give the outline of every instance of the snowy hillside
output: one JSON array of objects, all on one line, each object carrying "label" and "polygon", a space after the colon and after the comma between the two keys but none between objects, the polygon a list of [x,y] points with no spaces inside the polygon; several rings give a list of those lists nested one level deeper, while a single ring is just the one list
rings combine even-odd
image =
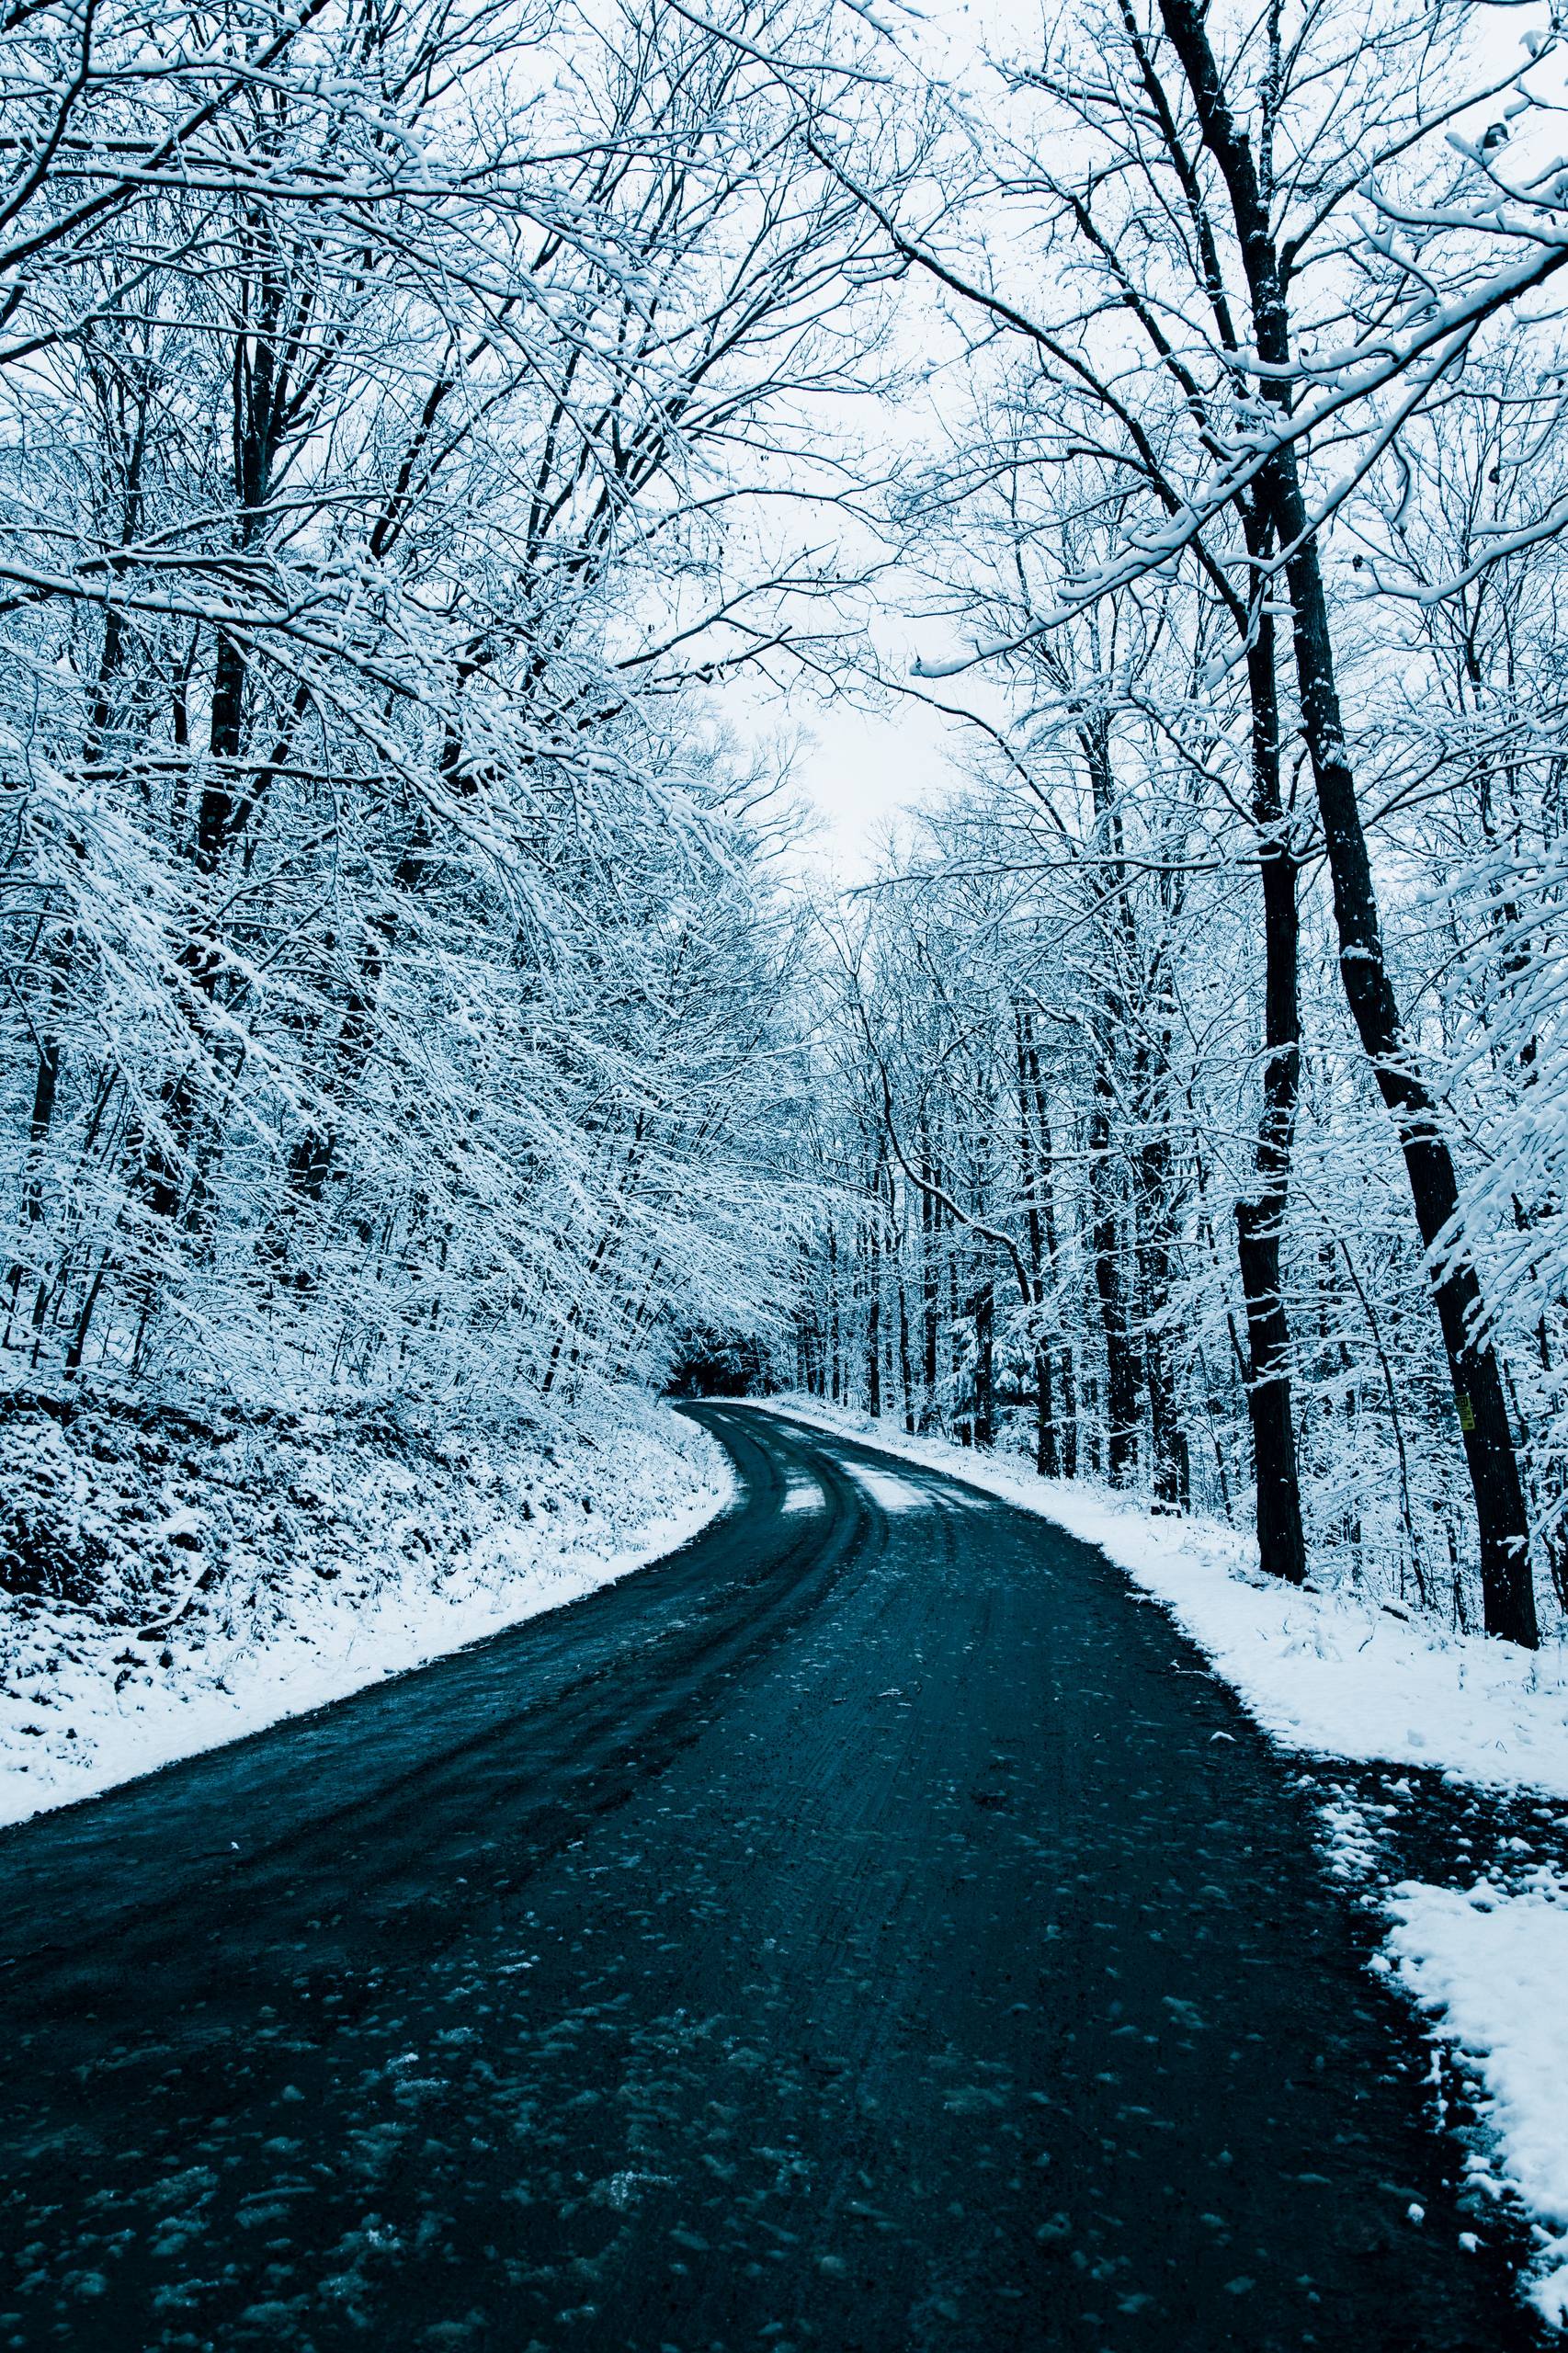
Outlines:
[{"label": "snowy hillside", "polygon": [[621,1427],[607,1438],[568,1422],[477,1438],[380,1422],[335,1436],[325,1417],[301,1416],[282,1427],[131,1422],[99,1412],[62,1423],[43,1412],[14,1413],[0,1425],[8,1570],[48,1560],[52,1593],[0,1593],[0,1822],[13,1822],[324,1703],[575,1597],[685,1541],[726,1505],[733,1484],[722,1450],[697,1426],[661,1407],[627,1405]]}]

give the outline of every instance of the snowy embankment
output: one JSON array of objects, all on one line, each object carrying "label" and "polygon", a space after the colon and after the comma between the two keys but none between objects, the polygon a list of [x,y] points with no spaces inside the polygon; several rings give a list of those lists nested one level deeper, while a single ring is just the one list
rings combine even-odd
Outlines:
[{"label": "snowy embankment", "polygon": [[[1095,1483],[1041,1478],[1017,1457],[989,1456],[795,1396],[760,1408],[868,1443],[895,1458],[947,1472],[1049,1520],[1099,1549],[1164,1605],[1277,1744],[1321,1758],[1416,1768],[1499,1793],[1534,1793],[1568,1801],[1568,1648],[1560,1635],[1535,1654],[1479,1636],[1458,1636],[1353,1594],[1292,1590],[1260,1574],[1253,1542],[1218,1523],[1158,1516]],[[1469,2159],[1479,2186],[1510,2189],[1536,2218],[1540,2259],[1529,2284],[1536,2306],[1560,2326],[1568,2320],[1568,1880],[1536,1865],[1502,1885],[1494,1877],[1458,1889],[1407,1880],[1375,1893],[1391,1927],[1380,1962],[1428,2014],[1432,2031],[1476,2086],[1495,2154]],[[1343,1852],[1342,1822],[1331,1820],[1330,1832]]]},{"label": "snowy embankment", "polygon": [[362,1430],[353,1436],[309,1415],[259,1431],[81,1415],[63,1427],[46,1413],[15,1413],[0,1425],[0,1476],[7,1484],[0,1565],[17,1577],[20,1542],[36,1576],[41,1553],[51,1594],[0,1592],[0,1823],[13,1823],[320,1706],[574,1599],[687,1541],[730,1501],[734,1486],[723,1451],[697,1426],[664,1408],[632,1404],[608,1436],[562,1426],[507,1437]]},{"label": "snowy embankment", "polygon": [[1471,2154],[1467,2165],[1482,2189],[1510,2188],[1538,2222],[1538,2256],[1530,2284],[1532,2299],[1546,2318],[1560,2327],[1568,2322],[1568,1887],[1558,1875],[1537,1870],[1518,1887],[1506,1891],[1483,1880],[1465,1891],[1407,1881],[1385,1898],[1396,1924],[1386,1948],[1403,1986],[1435,2018],[1434,2031],[1484,2088],[1484,2113],[1497,2147],[1498,2179],[1483,2157]]}]

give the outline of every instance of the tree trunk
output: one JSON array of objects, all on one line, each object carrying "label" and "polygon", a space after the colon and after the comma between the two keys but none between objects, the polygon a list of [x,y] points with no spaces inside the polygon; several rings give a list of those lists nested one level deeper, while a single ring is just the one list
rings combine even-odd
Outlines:
[{"label": "tree trunk", "polygon": [[1036,1469],[1043,1475],[1058,1476],[1060,1464],[1051,1356],[1043,1324],[1047,1266],[1055,1259],[1054,1232],[1048,1241],[1045,1199],[1050,1183],[1050,1136],[1030,1009],[1020,1002],[1014,1008],[1021,1186],[1025,1202],[1028,1271],[1035,1327],[1032,1335],[1036,1407]]},{"label": "tree trunk", "polygon": [[[1307,1568],[1290,1374],[1290,1338],[1281,1284],[1281,1238],[1288,1200],[1300,1080],[1299,923],[1296,862],[1288,837],[1281,790],[1275,635],[1273,615],[1259,599],[1248,650],[1255,821],[1258,835],[1265,949],[1265,1053],[1262,1109],[1256,1149],[1257,1191],[1235,1205],[1238,1256],[1248,1336],[1247,1404],[1254,1450],[1256,1527],[1261,1563],[1266,1572],[1300,1586]],[[1270,537],[1261,521],[1249,517],[1248,540],[1256,555],[1267,553]]]},{"label": "tree trunk", "polygon": [[[1459,1180],[1436,1104],[1405,1030],[1386,964],[1377,898],[1343,722],[1318,547],[1311,529],[1293,448],[1280,448],[1258,478],[1277,545],[1291,551],[1287,563],[1300,704],[1331,873],[1342,981],[1358,1031],[1397,1134],[1428,1265],[1475,1504],[1486,1631],[1534,1647],[1539,1640],[1523,1493],[1500,1368],[1489,1344],[1480,1335],[1483,1303],[1474,1264],[1456,1226]],[[1263,382],[1265,395],[1285,404],[1290,336],[1285,289],[1251,141],[1231,110],[1199,0],[1160,0],[1162,17],[1191,92],[1202,136],[1224,180],[1245,269],[1258,358],[1282,373]]]},{"label": "tree trunk", "polygon": [[879,1420],[881,1413],[881,1279],[880,1236],[880,1170],[868,1212],[867,1279],[868,1282],[867,1368],[868,1410],[873,1421]]},{"label": "tree trunk", "polygon": [[1060,1456],[1062,1476],[1073,1480],[1078,1473],[1078,1394],[1073,1349],[1069,1344],[1061,1352],[1060,1410]]},{"label": "tree trunk", "polygon": [[[920,1419],[921,1431],[929,1431],[935,1423],[938,1370],[938,1344],[940,1313],[939,1274],[937,1257],[938,1208],[932,1195],[922,1188],[921,1223],[922,1229],[922,1352],[923,1400]],[[929,1181],[933,1174],[928,1149],[922,1149],[922,1170]]]},{"label": "tree trunk", "polygon": [[1092,1256],[1106,1348],[1106,1426],[1108,1474],[1113,1486],[1126,1486],[1136,1475],[1139,1410],[1139,1364],[1129,1329],[1119,1209],[1110,1161],[1109,1085],[1096,1061],[1089,1135],[1090,1184],[1093,1202]]},{"label": "tree trunk", "polygon": [[1129,1329],[1128,1284],[1122,1247],[1124,1217],[1111,1161],[1114,1057],[1127,1029],[1126,1010],[1115,970],[1118,954],[1135,970],[1137,944],[1122,854],[1122,831],[1112,758],[1109,720],[1103,710],[1092,714],[1079,730],[1097,827],[1103,840],[1105,961],[1093,1051],[1095,1059],[1089,1149],[1094,1273],[1100,1305],[1107,1357],[1106,1422],[1108,1477],[1115,1486],[1131,1484],[1137,1473],[1142,1363]]},{"label": "tree trunk", "polygon": [[1236,1202],[1238,1253],[1246,1313],[1250,1358],[1247,1401],[1255,1459],[1257,1533],[1261,1563],[1267,1571],[1298,1586],[1305,1580],[1306,1561],[1289,1364],[1289,1335],[1280,1290],[1280,1240],[1278,1212],[1272,1201]]},{"label": "tree trunk", "polygon": [[1054,1387],[1050,1349],[1040,1346],[1035,1351],[1036,1432],[1035,1460],[1037,1472],[1042,1475],[1055,1477],[1060,1475],[1061,1463],[1055,1412]]},{"label": "tree trunk", "polygon": [[836,1225],[830,1216],[828,1230],[828,1310],[827,1318],[828,1393],[833,1404],[837,1404],[841,1402],[840,1379],[840,1314]]},{"label": "tree trunk", "polygon": [[962,1381],[962,1314],[960,1296],[958,1258],[955,1251],[949,1250],[948,1257],[947,1284],[948,1374],[951,1413],[960,1442],[967,1446],[973,1443],[972,1414],[965,1410]]},{"label": "tree trunk", "polygon": [[1153,1493],[1156,1508],[1184,1510],[1189,1484],[1187,1443],[1177,1417],[1176,1392],[1167,1326],[1171,1284],[1172,1155],[1165,1108],[1147,1106],[1145,1117],[1156,1117],[1160,1124],[1146,1137],[1138,1154],[1138,1260],[1143,1334],[1143,1367],[1149,1410]]},{"label": "tree trunk", "polygon": [[994,1288],[989,1277],[981,1283],[974,1296],[973,1313],[976,1348],[972,1416],[973,1443],[979,1448],[993,1449],[995,1443],[996,1428],[994,1366]]},{"label": "tree trunk", "polygon": [[905,1434],[915,1435],[917,1425],[905,1266],[904,1239],[907,1233],[907,1189],[904,1198],[904,1217],[899,1220],[894,1194],[894,1178],[891,1165],[887,1172],[890,1225],[896,1241],[897,1340]]},{"label": "tree trunk", "polygon": [[[1339,963],[1347,1000],[1400,1142],[1429,1270],[1476,1506],[1485,1631],[1533,1647],[1539,1642],[1524,1500],[1500,1368],[1491,1345],[1479,1336],[1484,1307],[1474,1265],[1454,1227],[1460,1205],[1457,1172],[1434,1099],[1406,1038],[1384,958],[1380,915],[1352,772],[1346,754],[1326,611],[1315,547],[1308,543],[1289,563],[1302,712],[1328,853],[1340,947]],[[1292,463],[1276,470],[1290,477],[1280,497],[1282,526],[1292,537],[1307,521]]]}]

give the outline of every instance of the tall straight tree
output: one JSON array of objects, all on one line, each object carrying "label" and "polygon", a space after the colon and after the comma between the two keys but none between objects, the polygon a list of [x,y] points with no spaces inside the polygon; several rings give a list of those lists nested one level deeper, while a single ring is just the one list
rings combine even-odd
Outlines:
[{"label": "tall straight tree", "polygon": [[[1519,220],[1480,203],[1423,202],[1410,190],[1416,150],[1428,174],[1437,169],[1449,128],[1485,85],[1466,65],[1464,9],[1268,9],[1226,34],[1197,0],[1106,0],[1060,28],[1049,54],[1012,76],[1020,112],[1041,111],[1012,141],[992,130],[936,229],[896,228],[903,252],[980,318],[983,335],[1022,338],[1038,374],[1037,405],[1055,427],[1054,463],[1087,449],[1125,485],[1113,545],[1085,565],[1068,554],[1022,624],[990,631],[972,654],[924,666],[936,678],[979,659],[1002,663],[1118,587],[1191,561],[1246,608],[1249,654],[1273,613],[1274,583],[1288,595],[1297,704],[1331,881],[1345,999],[1396,1140],[1424,1251],[1473,1501],[1488,1631],[1530,1644],[1537,1635],[1525,1502],[1512,1421],[1440,1093],[1396,991],[1347,730],[1322,544],[1323,527],[1358,478],[1471,350],[1484,324],[1562,266],[1551,175],[1529,181]],[[1238,1232],[1249,1273],[1255,1391],[1267,1401],[1278,1349],[1267,1256],[1291,1086],[1289,994],[1276,967],[1257,1217]],[[1012,292],[1018,248],[1001,221],[1013,212],[1073,263],[1049,312]],[[1290,871],[1265,787],[1260,814],[1270,933],[1284,961],[1290,927],[1282,890]],[[1350,215],[1370,180],[1389,226],[1368,239]],[[1321,485],[1319,450],[1350,441],[1357,459]],[[1527,255],[1522,267],[1495,259],[1504,235]]]}]

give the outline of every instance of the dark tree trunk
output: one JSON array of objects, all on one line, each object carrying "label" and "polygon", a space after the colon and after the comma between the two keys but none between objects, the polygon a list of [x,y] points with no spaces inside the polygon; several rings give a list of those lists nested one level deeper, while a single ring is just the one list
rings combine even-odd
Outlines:
[{"label": "dark tree trunk", "polygon": [[1030,1009],[1021,1003],[1014,1007],[1020,1173],[1025,1202],[1030,1304],[1034,1316],[1033,1345],[1036,1410],[1036,1468],[1043,1475],[1059,1476],[1060,1462],[1050,1348],[1044,1327],[1045,1279],[1056,1257],[1053,1221],[1049,1218],[1051,1144]]},{"label": "dark tree trunk", "polygon": [[872,1188],[872,1199],[869,1211],[867,1262],[868,1291],[867,1356],[868,1410],[874,1422],[881,1415],[881,1279],[880,1237],[880,1171],[878,1182]]},{"label": "dark tree trunk", "polygon": [[1056,1419],[1054,1388],[1050,1350],[1040,1346],[1035,1355],[1036,1423],[1036,1469],[1042,1475],[1055,1477],[1061,1475],[1061,1462]]},{"label": "dark tree trunk", "polygon": [[1076,1478],[1078,1472],[1078,1397],[1073,1352],[1070,1346],[1062,1350],[1060,1390],[1060,1453],[1062,1475],[1069,1479]]},{"label": "dark tree trunk", "polygon": [[972,1413],[964,1408],[962,1382],[962,1320],[959,1284],[959,1270],[956,1252],[949,1251],[947,1272],[947,1327],[949,1337],[948,1365],[949,1391],[959,1439],[963,1445],[973,1445]]},{"label": "dark tree trunk", "polygon": [[[1281,1283],[1281,1236],[1287,1208],[1300,1081],[1299,920],[1296,864],[1287,830],[1281,790],[1275,636],[1273,616],[1260,601],[1248,650],[1255,820],[1257,827],[1265,945],[1265,1057],[1255,1195],[1235,1204],[1238,1257],[1247,1326],[1249,1362],[1247,1402],[1253,1443],[1259,1555],[1264,1570],[1299,1586],[1306,1577],[1306,1558],[1290,1373],[1290,1337]],[[1248,539],[1256,554],[1267,553],[1270,538],[1265,524],[1249,517]]]},{"label": "dark tree trunk", "polygon": [[1107,1356],[1106,1412],[1108,1473],[1113,1485],[1131,1484],[1137,1472],[1142,1363],[1130,1333],[1128,1278],[1123,1251],[1125,1211],[1111,1159],[1114,1058],[1127,1029],[1126,1009],[1115,972],[1119,955],[1130,970],[1136,968],[1137,943],[1123,858],[1123,837],[1114,775],[1109,720],[1102,710],[1087,720],[1079,731],[1101,843],[1104,879],[1105,975],[1093,1046],[1095,1060],[1089,1137],[1089,1170],[1092,1212],[1092,1252]]},{"label": "dark tree trunk", "polygon": [[1171,1279],[1171,1239],[1173,1165],[1164,1107],[1150,1107],[1145,1115],[1159,1121],[1138,1153],[1138,1255],[1143,1339],[1143,1373],[1148,1400],[1153,1498],[1157,1509],[1184,1510],[1189,1485],[1187,1440],[1179,1425],[1168,1323]]},{"label": "dark tree trunk", "polygon": [[1289,1370],[1289,1334],[1280,1291],[1280,1243],[1278,1215],[1272,1204],[1243,1201],[1236,1204],[1238,1253],[1246,1311],[1250,1359],[1247,1400],[1255,1458],[1257,1532],[1261,1563],[1267,1571],[1299,1585],[1306,1576],[1305,1547],[1300,1502],[1299,1472]]},{"label": "dark tree trunk", "polygon": [[[1501,1371],[1491,1346],[1478,1335],[1484,1307],[1473,1262],[1451,1232],[1460,1206],[1458,1176],[1435,1101],[1406,1038],[1384,958],[1380,915],[1339,711],[1326,610],[1315,548],[1309,545],[1289,565],[1303,719],[1328,849],[1345,989],[1361,1040],[1401,1143],[1418,1227],[1425,1244],[1477,1513],[1485,1631],[1532,1646],[1539,1642],[1524,1500]],[[1292,465],[1289,492],[1281,497],[1281,521],[1287,530],[1307,522]]]},{"label": "dark tree trunk", "polygon": [[841,1402],[840,1386],[840,1314],[838,1287],[838,1256],[835,1227],[830,1218],[828,1231],[828,1305],[827,1324],[828,1394],[835,1405]]},{"label": "dark tree trunk", "polygon": [[897,1294],[898,1342],[905,1432],[910,1436],[915,1434],[917,1420],[915,1398],[907,1292],[901,1258],[899,1267]]},{"label": "dark tree trunk", "polygon": [[989,1278],[979,1286],[974,1298],[975,1363],[972,1423],[973,1439],[975,1446],[991,1449],[995,1444],[996,1430],[994,1360],[994,1289]]},{"label": "dark tree trunk", "polygon": [[[40,1036],[31,1114],[27,1172],[23,1191],[24,1218],[29,1240],[36,1235],[44,1217],[42,1156],[53,1120],[62,1067],[62,1046],[51,1023]],[[29,1270],[36,1284],[31,1325],[36,1334],[42,1329],[52,1283],[37,1260],[37,1254],[29,1250],[30,1269],[19,1260],[13,1265],[8,1288],[6,1342],[8,1346],[11,1322],[17,1310],[22,1284]],[[51,997],[59,995],[59,970],[51,969]]]},{"label": "dark tree trunk", "polygon": [[[1483,1303],[1473,1261],[1452,1230],[1460,1204],[1457,1175],[1436,1103],[1406,1033],[1387,968],[1371,866],[1345,735],[1318,547],[1312,531],[1292,447],[1278,450],[1258,479],[1276,544],[1292,551],[1287,564],[1300,702],[1332,881],[1342,982],[1357,1028],[1398,1137],[1431,1279],[1475,1504],[1486,1631],[1532,1646],[1539,1642],[1524,1499],[1503,1379],[1494,1354],[1479,1334]],[[1224,180],[1248,285],[1257,351],[1265,364],[1284,371],[1290,358],[1287,301],[1268,210],[1249,136],[1230,108],[1199,0],[1160,0],[1161,15],[1193,98],[1201,135]],[[1283,372],[1263,385],[1281,405],[1290,398]]]},{"label": "dark tree trunk", "polygon": [[1110,1155],[1110,1094],[1102,1066],[1096,1064],[1089,1133],[1090,1182],[1093,1203],[1092,1254],[1107,1358],[1106,1405],[1107,1470],[1112,1485],[1125,1486],[1136,1476],[1140,1404],[1138,1353],[1130,1334],[1121,1242],[1121,1220]]},{"label": "dark tree trunk", "polygon": [[[922,1242],[922,1356],[923,1398],[919,1427],[927,1432],[935,1422],[938,1371],[938,1346],[940,1317],[939,1271],[937,1256],[938,1210],[933,1196],[923,1188],[921,1212]],[[927,1151],[923,1153],[922,1168],[928,1182],[934,1175]]]},{"label": "dark tree trunk", "polygon": [[1095,1477],[1100,1476],[1103,1465],[1098,1409],[1098,1382],[1096,1374],[1086,1372],[1080,1385],[1081,1408],[1085,1417],[1083,1440],[1085,1456],[1089,1474]]}]

